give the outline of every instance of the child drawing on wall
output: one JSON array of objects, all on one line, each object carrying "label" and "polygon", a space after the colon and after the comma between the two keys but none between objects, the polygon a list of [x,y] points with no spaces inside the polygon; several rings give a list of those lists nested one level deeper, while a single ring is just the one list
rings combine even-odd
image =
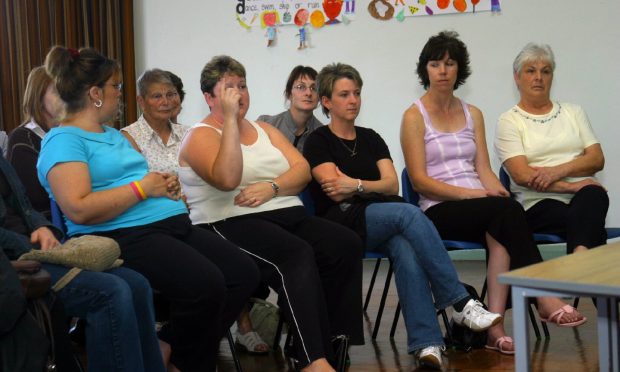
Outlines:
[{"label": "child drawing on wall", "polygon": [[295,13],[294,22],[299,28],[299,44],[298,48],[299,50],[307,48],[306,39],[306,24],[309,17],[309,13],[307,9],[301,9]]},{"label": "child drawing on wall", "polygon": [[275,42],[277,30],[277,25],[279,21],[279,12],[275,11],[266,11],[262,13],[261,18],[261,27],[266,28],[267,46],[269,47],[273,46]]}]

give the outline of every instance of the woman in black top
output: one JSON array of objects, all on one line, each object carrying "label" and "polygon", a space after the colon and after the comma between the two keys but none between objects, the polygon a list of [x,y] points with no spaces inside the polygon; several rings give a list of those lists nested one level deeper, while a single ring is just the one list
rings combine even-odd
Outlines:
[{"label": "woman in black top", "polygon": [[312,169],[311,193],[315,201],[317,214],[351,227],[365,239],[367,249],[384,253],[392,260],[397,288],[408,334],[408,352],[415,353],[421,363],[438,368],[442,367],[441,350],[444,345],[435,310],[452,305],[455,309],[454,320],[477,331],[482,331],[501,321],[501,315],[485,311],[481,303],[472,299],[458,280],[457,274],[436,230],[432,224],[418,208],[401,200],[398,196],[398,180],[387,145],[374,130],[355,126],[355,121],[361,106],[362,78],[352,66],[341,64],[332,64],[323,68],[317,78],[323,112],[332,119],[329,125],[317,129],[308,138],[303,151]]}]

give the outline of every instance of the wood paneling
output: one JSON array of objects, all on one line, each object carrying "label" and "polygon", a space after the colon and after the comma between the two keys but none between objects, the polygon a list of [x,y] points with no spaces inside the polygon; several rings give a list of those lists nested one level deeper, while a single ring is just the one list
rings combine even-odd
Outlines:
[{"label": "wood paneling", "polygon": [[[31,69],[42,64],[49,49],[55,45],[63,45],[77,49],[81,47],[92,47],[111,58],[118,60],[122,64],[124,81],[135,82],[133,22],[133,2],[125,0],[2,0],[0,19],[0,128],[9,132],[23,121],[21,104],[27,76]],[[115,124],[118,128],[137,119],[134,84],[124,84],[128,89],[124,95],[124,112]]]}]

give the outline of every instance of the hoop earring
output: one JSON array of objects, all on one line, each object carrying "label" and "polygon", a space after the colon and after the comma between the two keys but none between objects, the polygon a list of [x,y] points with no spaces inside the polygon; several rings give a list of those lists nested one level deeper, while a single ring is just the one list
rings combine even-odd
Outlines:
[{"label": "hoop earring", "polygon": [[97,100],[99,101],[94,102],[94,106],[98,108],[101,108],[103,103],[101,99]]}]

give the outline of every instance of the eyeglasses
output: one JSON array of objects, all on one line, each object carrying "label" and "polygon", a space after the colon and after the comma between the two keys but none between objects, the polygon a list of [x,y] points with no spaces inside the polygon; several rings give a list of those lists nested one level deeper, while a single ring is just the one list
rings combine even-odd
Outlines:
[{"label": "eyeglasses", "polygon": [[111,83],[106,84],[109,85],[113,87],[115,89],[119,91],[123,90],[122,89],[122,85],[124,84],[120,83],[115,83],[117,84]]},{"label": "eyeglasses", "polygon": [[147,98],[158,102],[164,99],[171,100],[175,99],[178,95],[179,94],[176,91],[172,92],[168,92],[164,94],[160,93],[154,93]]},{"label": "eyeglasses", "polygon": [[303,84],[297,84],[299,85],[295,85],[293,88],[303,93],[304,93],[309,89],[311,93],[315,93],[317,92],[317,88],[316,85],[312,85],[309,87]]}]

